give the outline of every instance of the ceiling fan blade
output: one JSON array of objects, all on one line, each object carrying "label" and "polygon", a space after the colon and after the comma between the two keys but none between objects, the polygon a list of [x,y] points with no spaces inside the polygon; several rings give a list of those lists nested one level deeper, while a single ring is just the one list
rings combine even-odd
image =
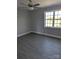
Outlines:
[{"label": "ceiling fan blade", "polygon": [[37,3],[39,4],[35,4],[32,6],[39,6],[41,4]]},{"label": "ceiling fan blade", "polygon": [[32,0],[29,0],[29,2],[32,2]]},{"label": "ceiling fan blade", "polygon": [[33,5],[29,4],[28,5],[29,7],[33,7]]}]

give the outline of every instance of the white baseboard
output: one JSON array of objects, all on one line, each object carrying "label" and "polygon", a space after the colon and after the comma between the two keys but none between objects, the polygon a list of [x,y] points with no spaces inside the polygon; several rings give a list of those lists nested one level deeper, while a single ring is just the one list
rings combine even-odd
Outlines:
[{"label": "white baseboard", "polygon": [[27,34],[31,33],[31,31],[28,32],[17,35],[17,37],[20,37]]},{"label": "white baseboard", "polygon": [[28,31],[30,32],[23,33],[16,36],[19,37],[30,33],[34,33],[47,36],[53,37],[61,39],[61,36],[58,36],[50,34],[38,32],[32,31]]},{"label": "white baseboard", "polygon": [[58,36],[50,34],[38,32],[32,32],[34,33],[43,35],[53,37],[61,39],[61,36]]}]

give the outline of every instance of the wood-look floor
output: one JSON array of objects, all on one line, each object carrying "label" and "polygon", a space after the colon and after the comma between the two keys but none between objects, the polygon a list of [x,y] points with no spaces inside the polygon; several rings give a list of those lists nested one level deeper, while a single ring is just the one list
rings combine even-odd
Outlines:
[{"label": "wood-look floor", "polygon": [[17,59],[61,59],[61,40],[59,39],[54,38],[40,35],[36,34],[29,34],[18,38],[17,41]]}]

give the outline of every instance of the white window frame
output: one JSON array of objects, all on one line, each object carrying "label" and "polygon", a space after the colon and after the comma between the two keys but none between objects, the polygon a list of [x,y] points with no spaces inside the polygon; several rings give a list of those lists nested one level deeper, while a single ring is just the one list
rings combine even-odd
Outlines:
[{"label": "white window frame", "polygon": [[[60,29],[61,27],[54,27],[53,25],[52,27],[46,27],[46,12],[52,12],[53,11],[55,13],[55,11],[60,11],[60,10],[51,10],[51,11],[46,11],[44,12],[44,26],[45,28],[59,28]],[[55,14],[54,14],[54,17],[55,17]],[[55,18],[54,19],[55,19]]]}]

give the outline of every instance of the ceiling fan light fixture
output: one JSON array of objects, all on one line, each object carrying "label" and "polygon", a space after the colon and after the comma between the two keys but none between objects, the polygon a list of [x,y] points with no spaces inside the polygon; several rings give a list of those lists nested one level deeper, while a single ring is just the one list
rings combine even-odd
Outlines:
[{"label": "ceiling fan light fixture", "polygon": [[34,10],[34,7],[30,7],[29,10]]}]

